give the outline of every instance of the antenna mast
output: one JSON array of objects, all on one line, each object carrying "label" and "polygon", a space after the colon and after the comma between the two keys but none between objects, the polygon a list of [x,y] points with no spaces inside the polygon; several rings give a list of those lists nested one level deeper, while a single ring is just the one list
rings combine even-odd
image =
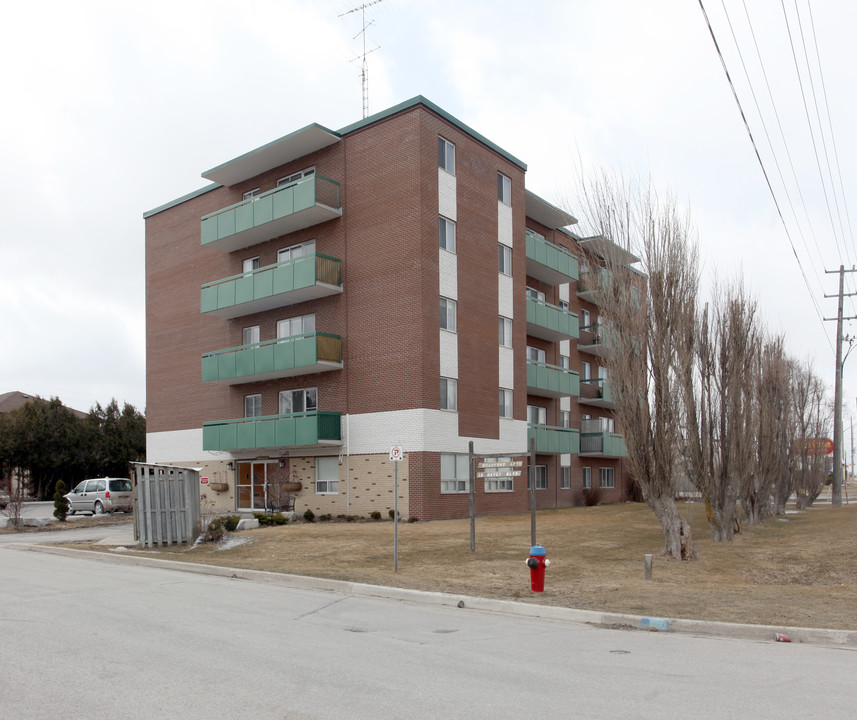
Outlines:
[{"label": "antenna mast", "polygon": [[374,48],[367,53],[366,48],[366,31],[375,21],[371,21],[367,24],[365,18],[365,9],[373,5],[378,4],[384,0],[373,0],[370,2],[364,3],[337,16],[342,17],[357,12],[361,12],[362,26],[361,31],[354,36],[353,40],[362,34],[363,50],[362,55],[357,57],[362,57],[362,68],[361,72],[362,90],[363,114],[364,120],[368,115],[368,66],[366,58],[367,54],[379,49],[380,46]]}]

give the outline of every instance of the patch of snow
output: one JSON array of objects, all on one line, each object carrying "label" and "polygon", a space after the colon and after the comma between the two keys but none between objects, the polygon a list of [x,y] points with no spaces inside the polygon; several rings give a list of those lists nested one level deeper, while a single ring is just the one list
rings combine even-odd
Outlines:
[{"label": "patch of snow", "polygon": [[218,551],[229,550],[244,545],[252,543],[252,538],[240,536],[229,535],[224,538],[216,549]]}]

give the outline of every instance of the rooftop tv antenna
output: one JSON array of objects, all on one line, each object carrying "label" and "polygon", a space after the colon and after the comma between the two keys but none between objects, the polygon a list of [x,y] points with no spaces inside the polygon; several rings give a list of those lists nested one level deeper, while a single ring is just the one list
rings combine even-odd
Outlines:
[{"label": "rooftop tv antenna", "polygon": [[384,0],[373,0],[370,2],[364,3],[337,16],[342,17],[357,12],[361,12],[362,24],[362,29],[354,36],[353,40],[362,35],[363,47],[362,55],[358,56],[355,60],[362,57],[362,69],[361,73],[362,87],[363,117],[365,119],[368,115],[368,67],[366,56],[380,47],[380,46],[374,48],[367,53],[366,48],[366,30],[375,22],[372,19],[367,25],[365,17],[365,9],[374,5],[378,4]]}]

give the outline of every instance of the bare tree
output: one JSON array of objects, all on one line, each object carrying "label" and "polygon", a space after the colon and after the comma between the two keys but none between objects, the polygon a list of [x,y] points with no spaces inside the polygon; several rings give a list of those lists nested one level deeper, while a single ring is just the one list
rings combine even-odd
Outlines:
[{"label": "bare tree", "polygon": [[695,558],[690,523],[682,516],[675,501],[680,473],[680,424],[675,420],[682,416],[683,393],[681,384],[688,371],[679,364],[678,346],[693,335],[698,286],[698,253],[688,215],[678,210],[673,197],[660,197],[651,189],[603,172],[582,182],[582,213],[595,232],[639,255],[645,278],[609,256],[606,261],[611,280],[601,295],[601,314],[609,319],[612,330],[607,363],[615,407],[614,417],[625,438],[630,472],[644,499],[660,522],[664,537],[663,555],[679,559]]},{"label": "bare tree", "polygon": [[[793,373],[791,400],[796,422],[794,484],[795,501],[799,509],[803,509],[811,505],[824,488],[824,455],[818,442],[829,434],[832,416],[828,406],[825,386],[812,371],[809,362],[804,362],[801,366],[794,366]],[[781,503],[784,511],[786,497]],[[781,498],[778,494],[778,504]]]}]

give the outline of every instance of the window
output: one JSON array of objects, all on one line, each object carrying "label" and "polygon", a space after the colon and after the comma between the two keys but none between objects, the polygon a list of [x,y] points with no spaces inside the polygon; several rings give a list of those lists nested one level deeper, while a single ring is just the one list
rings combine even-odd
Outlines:
[{"label": "window", "polygon": [[316,494],[338,494],[339,470],[339,462],[337,457],[316,458]]},{"label": "window", "polygon": [[245,275],[248,275],[260,267],[260,257],[254,257],[243,260],[242,265],[242,271]]},{"label": "window", "polygon": [[258,417],[262,416],[261,407],[261,394],[255,394],[253,395],[249,395],[244,397],[245,414],[245,418]]},{"label": "window", "polygon": [[260,192],[260,188],[256,188],[251,190],[244,193],[243,198],[244,201],[251,200],[255,201],[255,199],[259,196]]},{"label": "window", "polygon": [[570,428],[570,411],[560,411],[560,427],[565,428]]},{"label": "window", "polygon": [[581,368],[580,381],[591,379],[591,366],[589,362],[585,361],[581,363]]},{"label": "window", "polygon": [[604,380],[608,379],[608,371],[606,367],[602,366],[599,365],[598,370],[598,378]]},{"label": "window", "polygon": [[310,314],[282,320],[277,322],[277,338],[285,338],[301,335],[315,331],[315,314]]},{"label": "window", "polygon": [[560,367],[566,370],[570,370],[570,356],[560,355]]},{"label": "window", "polygon": [[260,343],[260,326],[251,326],[243,329],[243,345],[250,345]]},{"label": "window", "polygon": [[509,276],[512,274],[511,256],[511,248],[499,243],[498,248],[498,268],[500,273]]},{"label": "window", "polygon": [[602,432],[611,433],[615,432],[615,423],[614,418],[610,417],[599,417],[599,423],[600,431]]},{"label": "window", "polygon": [[528,468],[528,481],[527,488],[531,489],[531,479],[534,473],[535,477],[535,490],[547,490],[547,470],[546,466],[540,465]]},{"label": "window", "polygon": [[569,309],[569,305],[568,301],[563,300],[559,300],[558,307],[562,310],[566,311],[566,313]]},{"label": "window", "polygon": [[500,173],[498,173],[498,200],[507,205],[511,205],[511,179]]},{"label": "window", "polygon": [[580,313],[580,328],[588,327],[591,323],[591,318],[590,311],[585,309],[581,308]]},{"label": "window", "polygon": [[570,474],[571,468],[568,466],[561,466],[561,474],[560,489],[565,490],[570,490]]},{"label": "window", "polygon": [[469,456],[461,454],[441,454],[440,458],[441,462],[441,493],[464,493],[469,491]]},{"label": "window", "polygon": [[284,187],[297,182],[305,177],[310,176],[315,174],[315,167],[311,167],[282,178],[277,181],[277,187]]},{"label": "window", "polygon": [[527,286],[526,291],[527,297],[541,302],[545,302],[545,293],[540,291],[535,290],[534,288]]},{"label": "window", "polygon": [[456,314],[457,305],[456,301],[442,297],[440,299],[440,328],[446,330],[453,332],[457,331]]},{"label": "window", "polygon": [[512,320],[501,316],[499,318],[499,342],[500,346],[512,348]]},{"label": "window", "polygon": [[528,424],[533,425],[546,425],[546,408],[537,406],[529,406],[528,404],[527,411]]},{"label": "window", "polygon": [[457,411],[457,380],[450,378],[441,378],[440,383],[440,409]]},{"label": "window", "polygon": [[316,244],[315,240],[310,240],[306,242],[286,248],[278,250],[277,261],[279,263],[315,253],[316,249]]},{"label": "window", "polygon": [[316,388],[308,388],[295,390],[281,391],[279,394],[279,414],[285,414],[312,412],[317,411],[318,405],[318,396]]},{"label": "window", "polygon": [[439,247],[452,253],[456,252],[456,223],[442,216],[439,216]]},{"label": "window", "polygon": [[591,489],[591,467],[582,467],[582,488],[585,490]]},{"label": "window", "polygon": [[499,416],[502,418],[512,418],[513,414],[512,390],[500,388],[499,393]]},{"label": "window", "polygon": [[451,143],[438,135],[438,166],[451,174],[455,175],[455,146]]},{"label": "window", "polygon": [[547,362],[546,361],[546,354],[544,350],[530,346],[527,346],[527,360],[543,363]]},{"label": "window", "polygon": [[[510,475],[506,476],[485,478],[484,483],[485,492],[512,492],[514,489],[514,478]],[[484,462],[505,462],[512,463],[512,457],[485,457]],[[509,471],[511,474],[511,467]]]},{"label": "window", "polygon": [[614,468],[609,468],[601,467],[599,470],[599,488],[610,489],[615,487]]}]

